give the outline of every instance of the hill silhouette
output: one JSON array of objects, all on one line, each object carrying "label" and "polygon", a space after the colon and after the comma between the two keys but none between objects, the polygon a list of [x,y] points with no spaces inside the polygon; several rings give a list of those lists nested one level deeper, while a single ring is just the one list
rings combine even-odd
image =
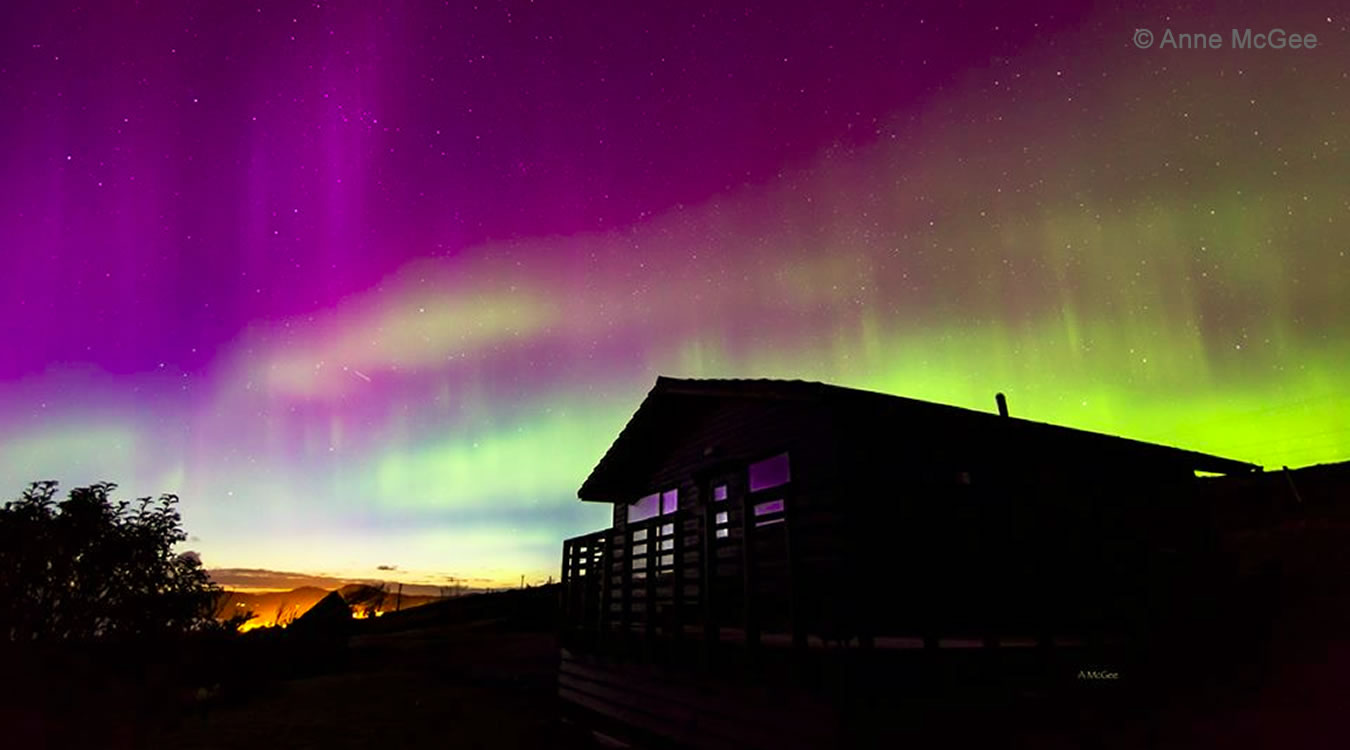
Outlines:
[{"label": "hill silhouette", "polygon": [[245,624],[244,629],[252,629],[288,623],[302,616],[330,593],[335,592],[352,607],[358,618],[370,610],[381,615],[398,610],[415,608],[439,600],[438,596],[404,594],[400,596],[396,590],[381,589],[369,584],[349,584],[335,589],[326,589],[314,586],[304,586],[286,591],[265,592],[227,591],[220,599],[216,608],[216,617],[222,620],[242,612],[253,612],[256,616]]}]

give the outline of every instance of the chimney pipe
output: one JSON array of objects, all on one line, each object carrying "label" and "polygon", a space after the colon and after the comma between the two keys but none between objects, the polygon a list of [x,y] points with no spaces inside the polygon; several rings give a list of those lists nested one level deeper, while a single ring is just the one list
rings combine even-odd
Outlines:
[{"label": "chimney pipe", "polygon": [[1008,417],[1009,415],[1006,397],[1003,393],[996,393],[996,399],[999,415],[1002,417]]}]

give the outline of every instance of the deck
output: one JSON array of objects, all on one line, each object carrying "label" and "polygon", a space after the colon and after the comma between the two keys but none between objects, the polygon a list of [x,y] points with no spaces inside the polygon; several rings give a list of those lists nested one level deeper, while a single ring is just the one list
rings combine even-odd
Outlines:
[{"label": "deck", "polygon": [[[559,694],[565,705],[618,734],[634,731],[675,745],[778,748],[833,746],[860,732],[875,736],[895,719],[898,705],[928,712],[939,706],[1024,707],[1068,700],[1110,701],[1140,683],[1131,645],[1126,637],[1071,633],[1000,633],[884,631],[858,635],[865,628],[829,627],[793,588],[793,568],[802,564],[791,552],[790,523],[781,513],[745,520],[696,509],[633,523],[621,531],[608,529],[565,540],[562,577],[563,615]],[[909,719],[911,729],[925,721],[917,714]]]}]

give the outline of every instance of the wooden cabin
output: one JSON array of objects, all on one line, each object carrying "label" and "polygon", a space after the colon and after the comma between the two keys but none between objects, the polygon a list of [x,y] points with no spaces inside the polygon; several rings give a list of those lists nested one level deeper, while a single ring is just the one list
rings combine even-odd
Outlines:
[{"label": "wooden cabin", "polygon": [[559,695],[577,720],[610,737],[638,738],[638,744],[753,747],[869,745],[906,722],[942,722],[940,706],[1020,706],[1053,695],[1088,700],[1141,684],[1150,645],[1194,592],[1211,526],[1194,497],[1198,474],[1246,474],[1259,468],[1240,461],[1009,416],[813,382],[762,380],[686,380],[661,377],[581,487],[579,498],[613,506],[612,527],[564,541],[562,572],[564,615]]}]

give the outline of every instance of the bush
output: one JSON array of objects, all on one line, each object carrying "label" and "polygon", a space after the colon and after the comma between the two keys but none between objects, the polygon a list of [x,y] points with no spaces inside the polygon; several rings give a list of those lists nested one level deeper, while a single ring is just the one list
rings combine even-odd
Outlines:
[{"label": "bush", "polygon": [[5,503],[0,510],[0,638],[15,642],[137,638],[176,634],[217,627],[212,614],[221,591],[211,583],[195,552],[176,553],[173,547],[186,540],[175,495],[114,501],[110,498],[117,485],[105,482],[71,490],[66,499],[58,502],[56,481],[33,482],[18,500]]}]

